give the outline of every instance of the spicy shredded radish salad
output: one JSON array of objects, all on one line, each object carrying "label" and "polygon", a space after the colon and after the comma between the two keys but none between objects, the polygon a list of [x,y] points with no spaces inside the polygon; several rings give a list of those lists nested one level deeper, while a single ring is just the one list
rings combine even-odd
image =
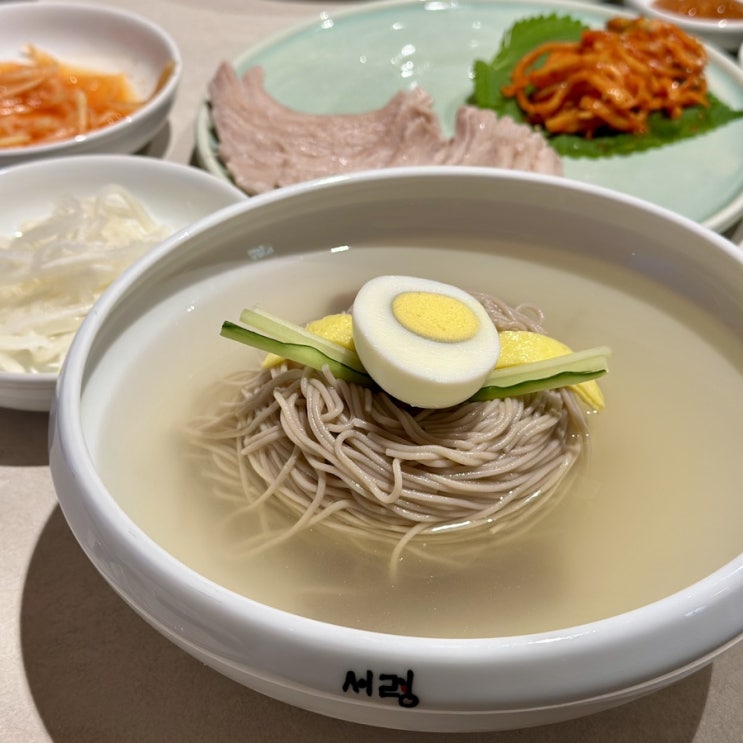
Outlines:
[{"label": "spicy shredded radish salad", "polygon": [[121,186],[110,185],[85,198],[67,196],[60,199],[49,216],[38,221],[24,224],[11,236],[0,236],[0,372],[55,372],[59,370],[75,332],[95,301],[121,272],[143,254],[174,231],[170,226],[157,222],[134,196]]}]

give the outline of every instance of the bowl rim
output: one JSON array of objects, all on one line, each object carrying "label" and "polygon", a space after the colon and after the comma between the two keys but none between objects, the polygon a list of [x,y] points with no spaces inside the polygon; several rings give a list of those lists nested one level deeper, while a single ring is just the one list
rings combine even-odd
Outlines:
[{"label": "bowl rim", "polygon": [[692,31],[707,35],[707,39],[711,39],[713,36],[721,39],[730,37],[734,39],[743,34],[743,19],[724,19],[702,18],[697,18],[656,7],[655,0],[626,0],[630,6],[639,11],[670,22],[686,31]]},{"label": "bowl rim", "polygon": [[148,118],[152,113],[173,100],[182,77],[183,63],[181,52],[172,35],[162,27],[138,13],[107,5],[91,5],[79,2],[63,2],[51,4],[20,1],[0,4],[0,19],[6,14],[16,13],[20,18],[42,16],[47,19],[54,14],[67,16],[71,13],[86,16],[133,24],[168,51],[173,63],[173,69],[164,84],[133,113],[110,125],[79,135],[54,142],[23,146],[0,148],[0,167],[5,159],[9,161],[9,166],[25,158],[52,157],[72,148],[115,138],[124,130]]},{"label": "bowl rim", "polygon": [[[275,636],[278,628],[308,644],[355,656],[361,648],[372,651],[376,649],[402,659],[413,656],[450,666],[456,662],[485,667],[502,660],[532,659],[546,655],[553,660],[584,656],[598,648],[618,650],[625,643],[663,636],[670,616],[690,629],[706,615],[709,604],[734,592],[743,596],[743,553],[698,581],[657,601],[607,618],[575,626],[521,635],[465,638],[421,637],[384,633],[331,624],[271,607],[239,594],[198,573],[165,550],[133,521],[105,488],[86,445],[81,423],[81,404],[88,353],[101,322],[126,293],[134,280],[170,253],[179,249],[186,236],[181,233],[161,243],[113,283],[75,337],[59,380],[50,425],[53,479],[55,474],[54,462],[75,453],[74,478],[89,511],[107,535],[115,535],[134,564],[198,605],[208,604],[211,612],[234,627],[243,623]],[[634,197],[606,189],[544,175],[462,166],[427,166],[423,168],[397,168],[361,172],[305,182],[259,195],[206,217],[190,228],[189,235],[197,235],[268,203],[299,198],[312,191],[333,189],[348,182],[365,183],[395,179],[421,179],[444,176],[455,179],[488,178],[525,181],[595,195],[679,224],[704,238],[743,266],[743,256],[729,240],[687,218]],[[722,637],[719,644],[734,641],[738,635]],[[714,646],[706,648],[707,654],[716,651]],[[59,502],[65,513],[64,497]]]}]

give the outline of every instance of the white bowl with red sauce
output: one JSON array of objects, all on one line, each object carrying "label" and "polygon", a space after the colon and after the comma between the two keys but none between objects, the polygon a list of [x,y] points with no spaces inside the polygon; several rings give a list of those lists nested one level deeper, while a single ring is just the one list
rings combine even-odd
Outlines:
[{"label": "white bowl with red sauce", "polygon": [[[625,4],[633,8],[644,15],[661,19],[674,24],[689,34],[715,45],[729,52],[736,52],[743,41],[743,18],[714,14],[715,8],[725,6],[725,2],[717,2],[710,0],[624,0]],[[738,0],[728,0],[738,9],[743,9],[743,4]],[[699,9],[692,15],[686,10],[689,5],[695,6]],[[676,11],[676,6],[682,10]]]},{"label": "white bowl with red sauce", "polygon": [[[536,175],[462,167],[370,171],[278,189],[207,217],[153,251],[109,289],[79,330],[58,383],[50,430],[50,467],[62,511],[89,559],[132,609],[180,648],[230,678],[264,694],[317,713],[381,727],[440,732],[501,730],[557,722],[615,706],[655,691],[702,668],[743,637],[743,539],[738,528],[739,482],[735,457],[721,467],[729,474],[728,507],[717,507],[692,487],[691,497],[708,512],[693,520],[671,556],[656,538],[678,535],[664,517],[677,504],[678,491],[663,478],[672,468],[685,482],[692,473],[709,484],[707,455],[724,439],[705,440],[687,415],[689,400],[671,394],[674,373],[696,360],[709,366],[702,400],[713,398],[735,427],[738,408],[727,412],[743,384],[743,254],[725,238],[669,211],[613,191]],[[517,631],[525,622],[551,612],[579,561],[564,564],[552,551],[526,566],[544,604],[525,613],[514,632],[433,635],[420,627],[432,618],[405,594],[406,632],[359,628],[370,606],[405,622],[385,601],[356,603],[367,583],[351,579],[336,594],[348,611],[346,621],[325,621],[254,598],[197,568],[181,548],[210,558],[228,545],[205,550],[210,525],[203,499],[216,495],[207,485],[196,494],[189,489],[200,473],[189,467],[182,426],[207,380],[253,363],[250,351],[219,336],[221,322],[257,302],[300,323],[329,300],[345,303],[361,275],[412,271],[462,286],[496,286],[535,302],[553,287],[561,296],[551,306],[575,330],[591,323],[613,348],[604,415],[626,417],[635,435],[617,435],[605,452],[607,466],[586,502],[593,513],[607,485],[625,475],[639,479],[608,501],[618,506],[636,492],[640,510],[621,525],[611,517],[586,532],[597,540],[581,562],[594,565],[613,534],[619,554],[584,587],[590,598],[612,596],[635,583],[614,573],[625,563],[636,562],[639,576],[649,577],[681,558],[708,559],[701,535],[719,545],[724,530],[731,538],[727,555],[655,599],[589,621],[537,631]],[[609,332],[614,290],[632,284],[650,304],[672,296],[669,307],[693,307],[718,330],[736,336],[720,347],[737,359],[721,378],[717,363],[699,347],[700,337],[679,345],[684,359],[669,370],[653,356],[673,345],[665,331],[660,342],[638,342],[634,334],[645,322],[621,312],[616,330]],[[691,441],[703,441],[704,455],[680,458],[676,442],[664,455],[650,450],[636,438],[663,416]],[[266,559],[265,565],[297,579],[301,594],[322,570],[313,556],[302,560]],[[498,596],[488,627],[511,603],[491,579],[456,584]],[[470,603],[444,596],[438,606],[461,625],[477,614]],[[597,291],[573,290],[586,269],[593,275],[617,277]],[[664,488],[647,485],[649,457],[660,458]],[[654,416],[648,402],[667,389],[671,415]],[[632,529],[656,522],[655,538],[639,539]],[[321,585],[314,596],[321,609],[334,595]],[[319,525],[314,556],[330,549]],[[602,438],[595,436],[589,466],[597,467]],[[178,487],[160,477],[166,467],[179,472]],[[177,548],[156,530],[169,529],[183,543]],[[560,281],[539,279],[549,265],[559,272]],[[441,564],[418,586],[427,590]],[[689,326],[680,315],[678,329],[685,337]],[[523,273],[514,270],[527,255],[529,265]],[[156,428],[164,433],[166,448],[157,443]],[[640,376],[624,376],[633,363]],[[722,450],[739,444],[733,435]],[[642,360],[628,360],[640,348]]]},{"label": "white bowl with red sauce", "polygon": [[[164,30],[143,17],[110,6],[60,3],[10,2],[0,4],[0,63],[30,63],[26,48],[32,46],[49,55],[66,68],[124,77],[127,98],[138,105],[132,110],[127,109],[119,119],[117,114],[107,120],[114,122],[99,128],[91,128],[76,123],[57,139],[35,136],[30,141],[14,144],[15,139],[4,140],[9,143],[0,147],[0,167],[31,159],[85,153],[134,153],[145,147],[165,126],[179,86],[182,70],[180,51],[172,37]],[[5,129],[0,117],[0,146],[7,133],[23,135],[23,124],[13,124],[13,129]]]}]

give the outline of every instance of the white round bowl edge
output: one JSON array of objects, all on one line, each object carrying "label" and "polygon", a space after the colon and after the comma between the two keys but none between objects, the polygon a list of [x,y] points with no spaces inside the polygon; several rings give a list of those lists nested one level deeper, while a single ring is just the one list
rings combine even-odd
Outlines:
[{"label": "white round bowl edge", "polygon": [[[385,635],[329,625],[271,609],[226,590],[182,565],[145,535],[110,496],[96,472],[82,429],[80,405],[90,362],[106,345],[96,337],[103,326],[166,275],[211,260],[231,260],[244,253],[251,234],[271,225],[280,233],[288,222],[306,220],[316,237],[343,229],[344,219],[368,219],[390,210],[389,230],[413,228],[415,204],[450,204],[452,211],[439,219],[456,221],[474,214],[493,216],[501,233],[549,237],[562,245],[595,239],[595,252],[627,264],[691,297],[704,306],[743,313],[740,292],[743,258],[729,242],[695,223],[629,197],[547,177],[464,168],[429,168],[365,173],[283,189],[222,210],[158,246],[115,283],[84,322],[64,365],[50,422],[50,464],[61,507],[75,535],[93,563],[113,587],[140,615],[185,650],[241,683],[307,709],[355,721],[384,726],[420,730],[495,730],[556,721],[603,709],[670,683],[710,660],[743,633],[743,555],[687,589],[645,607],[601,621],[554,632],[503,638],[437,639]],[[409,710],[381,699],[350,696],[341,690],[346,673],[368,669],[402,674],[413,667],[420,706]],[[667,272],[668,264],[653,258],[673,256],[674,271]],[[560,231],[550,226],[549,217],[559,215]],[[715,290],[721,281],[730,291],[726,297]],[[646,252],[633,249],[643,240]]]},{"label": "white round bowl edge", "polygon": [[743,20],[735,19],[722,19],[695,17],[657,7],[654,0],[625,0],[625,5],[642,14],[674,24],[690,35],[695,36],[708,43],[732,53],[736,51],[743,38]]}]

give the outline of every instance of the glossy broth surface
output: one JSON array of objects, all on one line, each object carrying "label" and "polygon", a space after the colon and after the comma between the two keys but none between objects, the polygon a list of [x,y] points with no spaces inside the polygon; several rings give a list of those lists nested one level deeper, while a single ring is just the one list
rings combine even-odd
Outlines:
[{"label": "glossy broth surface", "polygon": [[[628,270],[538,247],[500,245],[498,256],[477,242],[446,250],[448,245],[413,244],[360,246],[254,262],[210,275],[203,275],[173,293],[120,335],[87,383],[83,406],[94,456],[105,484],[126,512],[146,533],[194,570],[235,591],[276,607],[325,621],[383,632],[448,637],[500,636],[545,631],[592,621],[642,606],[685,587],[733,559],[743,548],[743,511],[738,470],[743,400],[743,342],[682,297]],[[508,540],[493,538],[466,555],[435,549],[431,556],[455,558],[448,562],[407,555],[391,579],[385,551],[349,542],[326,529],[316,529],[258,556],[246,557],[236,553],[240,535],[224,525],[231,513],[214,496],[189,458],[183,430],[194,417],[207,411],[215,383],[235,370],[256,365],[256,353],[218,336],[222,320],[237,319],[242,308],[256,304],[299,323],[348,306],[358,286],[380,272],[419,275],[498,295],[510,303],[533,302],[544,310],[546,332],[576,349],[605,344],[612,347],[611,371],[601,382],[607,402],[606,411],[590,417],[591,445],[585,465],[561,498],[524,533]],[[133,366],[132,344],[141,351]]]}]

